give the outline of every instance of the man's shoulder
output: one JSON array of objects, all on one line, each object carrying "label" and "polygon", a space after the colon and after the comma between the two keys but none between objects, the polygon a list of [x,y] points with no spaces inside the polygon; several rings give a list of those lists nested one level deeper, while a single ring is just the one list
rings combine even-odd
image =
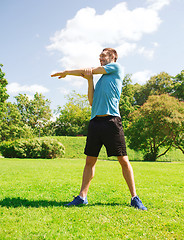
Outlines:
[{"label": "man's shoulder", "polygon": [[116,62],[112,62],[114,63],[110,63],[104,66],[103,66],[107,73],[120,72],[118,73],[123,72],[122,66],[118,63]]},{"label": "man's shoulder", "polygon": [[104,66],[109,66],[120,67],[120,64],[117,62],[112,62],[107,64]]}]

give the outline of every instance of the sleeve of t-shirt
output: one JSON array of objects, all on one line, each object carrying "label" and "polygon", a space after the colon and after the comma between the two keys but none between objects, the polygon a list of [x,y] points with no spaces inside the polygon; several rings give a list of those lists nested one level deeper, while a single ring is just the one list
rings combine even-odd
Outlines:
[{"label": "sleeve of t-shirt", "polygon": [[118,64],[114,63],[110,63],[108,64],[104,66],[103,66],[105,70],[107,73],[108,74],[119,71]]}]

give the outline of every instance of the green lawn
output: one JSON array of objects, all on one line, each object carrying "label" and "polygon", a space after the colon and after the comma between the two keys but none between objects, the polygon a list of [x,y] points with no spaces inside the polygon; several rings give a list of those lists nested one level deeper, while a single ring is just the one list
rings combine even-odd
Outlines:
[{"label": "green lawn", "polygon": [[127,187],[121,174],[121,170],[117,161],[104,161],[98,160],[96,168],[96,175],[92,182],[88,196],[89,205],[82,207],[74,207],[70,208],[64,207],[65,203],[72,200],[72,196],[78,194],[80,187],[83,168],[84,164],[84,160],[74,159],[36,160],[4,159],[0,159],[0,239],[21,239],[25,240],[29,239],[90,239],[178,239],[184,239],[184,206],[183,202],[184,198],[184,162],[131,162],[133,166],[138,194],[148,208],[147,212],[137,210],[133,208],[129,207],[130,201],[130,196]]},{"label": "green lawn", "polygon": [[[65,150],[65,158],[85,158],[85,155],[83,154],[85,145],[86,137],[74,137],[62,136],[60,137],[54,137],[56,138],[62,142],[66,149]],[[165,155],[157,159],[159,160],[156,161],[172,161],[176,162],[177,161],[184,161],[184,155],[179,149],[175,149],[173,148]],[[143,155],[141,152],[137,152],[133,150],[131,150],[127,145],[127,152],[131,161],[138,161],[136,160],[142,161],[143,159]],[[116,157],[112,157],[108,158],[106,152],[105,147],[103,147],[98,158],[101,159],[117,160],[117,158]],[[164,149],[165,150],[160,150],[163,152],[166,150]]]}]

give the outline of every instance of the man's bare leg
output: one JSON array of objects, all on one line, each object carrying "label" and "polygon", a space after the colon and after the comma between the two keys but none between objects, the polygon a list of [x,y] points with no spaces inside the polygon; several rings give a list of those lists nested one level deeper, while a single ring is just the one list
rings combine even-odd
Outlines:
[{"label": "man's bare leg", "polygon": [[94,176],[95,172],[95,166],[97,159],[97,157],[95,157],[87,156],[86,158],[86,162],[83,173],[83,177],[82,184],[79,196],[83,197],[84,199],[87,195],[90,184],[91,181]]},{"label": "man's bare leg", "polygon": [[128,158],[128,156],[119,156],[117,157],[120,164],[122,168],[122,172],[126,182],[128,186],[132,197],[135,197],[136,195],[135,183],[134,178],[133,170]]}]

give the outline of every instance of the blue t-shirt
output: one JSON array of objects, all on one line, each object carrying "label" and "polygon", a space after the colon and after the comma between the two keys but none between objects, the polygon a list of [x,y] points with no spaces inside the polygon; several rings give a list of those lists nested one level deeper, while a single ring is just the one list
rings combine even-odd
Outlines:
[{"label": "blue t-shirt", "polygon": [[93,99],[91,118],[92,119],[97,115],[104,115],[106,114],[114,116],[120,116],[119,109],[119,102],[122,89],[123,74],[123,70],[119,64],[114,62],[115,63],[110,63],[104,66],[103,66],[107,73],[108,74],[103,74],[96,84]]}]

